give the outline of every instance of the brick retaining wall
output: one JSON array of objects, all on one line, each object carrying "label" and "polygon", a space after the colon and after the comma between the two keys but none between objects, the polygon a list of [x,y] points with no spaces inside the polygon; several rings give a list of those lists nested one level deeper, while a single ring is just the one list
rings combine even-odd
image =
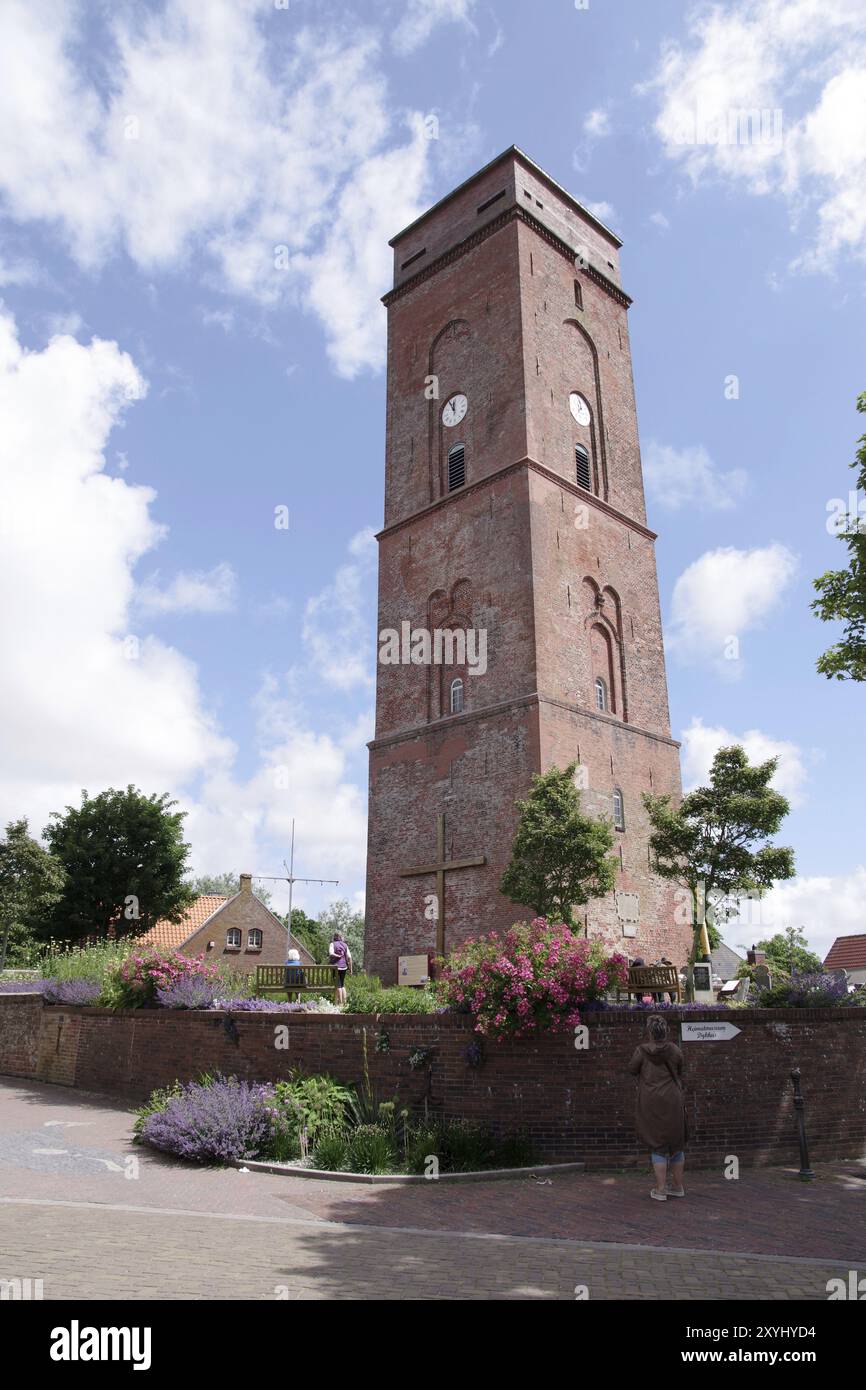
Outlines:
[{"label": "brick retaining wall", "polygon": [[[363,1082],[363,1042],[366,1029],[368,1068],[377,1095],[417,1107],[425,1100],[436,1112],[488,1121],[502,1134],[526,1128],[540,1155],[563,1160],[583,1159],[592,1167],[629,1165],[647,1161],[633,1133],[634,1082],[625,1069],[645,1022],[635,1014],[587,1015],[589,1049],[577,1051],[572,1034],[550,1035],[531,1041],[486,1044],[483,1066],[470,1067],[465,1054],[473,1036],[467,1019],[457,1016],[288,1015],[165,1011],[127,1011],[42,1006],[38,996],[0,996],[0,1071],[141,1101],[155,1087],[217,1071],[252,1080],[280,1079],[292,1068],[331,1075],[358,1086]],[[729,1019],[742,1031],[732,1041],[684,1043],[691,1164],[714,1167],[732,1153],[745,1164],[788,1163],[798,1158],[790,1070],[801,1067],[812,1158],[866,1157],[866,1009],[756,1010],[688,1014],[689,1021]],[[414,1070],[408,1054],[418,1048],[432,1049],[431,1067]],[[276,1048],[275,1027],[288,1026],[288,1049]],[[375,1050],[381,1027],[388,1032],[390,1052]],[[679,1016],[668,1014],[672,1037],[679,1042]]]}]

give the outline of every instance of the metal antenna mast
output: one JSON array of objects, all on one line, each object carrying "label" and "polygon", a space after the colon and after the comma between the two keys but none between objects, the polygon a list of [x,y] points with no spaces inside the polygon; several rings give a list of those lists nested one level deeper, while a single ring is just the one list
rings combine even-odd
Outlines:
[{"label": "metal antenna mast", "polygon": [[289,865],[283,861],[288,876],[269,876],[257,875],[256,877],[273,881],[287,881],[289,885],[289,901],[287,935],[287,950],[291,943],[291,922],[293,891],[294,882],[328,884],[338,885],[341,881],[315,878],[296,877],[293,872],[294,856],[295,821],[293,817],[292,824],[290,859]]}]

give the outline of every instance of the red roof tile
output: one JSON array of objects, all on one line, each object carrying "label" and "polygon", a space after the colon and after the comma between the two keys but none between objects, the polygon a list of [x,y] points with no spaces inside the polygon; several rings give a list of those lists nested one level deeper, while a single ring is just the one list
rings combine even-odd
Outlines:
[{"label": "red roof tile", "polygon": [[824,961],[825,968],[834,969],[866,969],[866,933],[837,937]]},{"label": "red roof tile", "polygon": [[143,944],[168,949],[178,949],[193,933],[199,929],[216,910],[229,900],[226,896],[215,894],[203,894],[192,903],[180,921],[176,923],[160,920],[142,936],[135,941],[137,945]]}]

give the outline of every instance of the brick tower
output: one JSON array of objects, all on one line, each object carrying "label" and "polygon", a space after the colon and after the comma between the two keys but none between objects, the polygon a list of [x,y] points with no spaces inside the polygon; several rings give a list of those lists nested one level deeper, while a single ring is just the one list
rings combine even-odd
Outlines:
[{"label": "brick tower", "polygon": [[[533,773],[577,761],[584,808],[614,820],[618,869],[615,892],[581,910],[585,928],[633,956],[686,960],[690,928],[675,923],[672,887],[651,873],[642,792],[680,794],[679,749],[670,732],[653,533],[646,522],[627,321],[629,298],[620,285],[617,238],[516,147],[511,147],[394,238],[394,286],[384,298],[389,317],[385,513],[380,542],[376,733],[370,749],[366,967],[393,983],[399,955],[432,952],[531,915],[498,894],[516,826],[515,799],[526,794]],[[475,633],[475,659],[444,641],[435,665],[418,632]],[[402,659],[381,643],[384,632],[400,634]]]}]

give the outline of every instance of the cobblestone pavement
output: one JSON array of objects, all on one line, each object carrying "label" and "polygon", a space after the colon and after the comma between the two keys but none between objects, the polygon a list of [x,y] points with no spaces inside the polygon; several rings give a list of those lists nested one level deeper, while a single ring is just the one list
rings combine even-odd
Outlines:
[{"label": "cobblestone pavement", "polygon": [[737,1183],[707,1171],[691,1177],[685,1202],[651,1203],[648,1174],[603,1172],[510,1182],[363,1186],[192,1167],[132,1146],[128,1111],[114,1102],[56,1087],[3,1079],[0,1083],[0,1278],[42,1278],[45,1299],[351,1298],[356,1299],[827,1299],[826,1282],[855,1268],[866,1276],[866,1163],[819,1165],[815,1184],[800,1184],[793,1169],[744,1170]]}]

